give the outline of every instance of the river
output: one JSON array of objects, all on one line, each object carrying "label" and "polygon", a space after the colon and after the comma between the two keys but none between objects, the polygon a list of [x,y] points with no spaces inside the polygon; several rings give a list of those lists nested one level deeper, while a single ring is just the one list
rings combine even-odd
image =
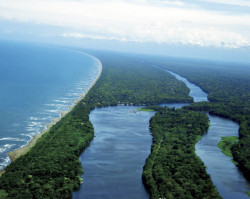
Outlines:
[{"label": "river", "polygon": [[[245,192],[250,190],[250,184],[246,181],[244,177],[237,167],[232,163],[231,158],[223,154],[217,144],[221,139],[221,137],[238,136],[239,125],[233,121],[209,114],[208,115],[210,122],[210,126],[208,131],[196,145],[196,153],[201,159],[207,167],[207,173],[209,173],[221,196],[226,199],[247,199],[249,198]],[[190,90],[190,96],[193,97],[195,102],[203,101],[207,101],[207,94],[198,87],[190,82],[185,78],[177,74],[170,71],[168,71],[178,79],[184,82]]]},{"label": "river", "polygon": [[149,119],[156,113],[154,112],[138,111],[136,106],[117,106],[113,107],[98,108],[92,111],[90,115],[90,120],[94,127],[95,133],[95,137],[91,144],[82,154],[80,158],[84,172],[83,177],[83,183],[78,192],[73,193],[73,198],[79,198],[94,199],[98,198],[107,199],[125,199],[129,198],[144,199],[149,198],[149,196],[143,185],[141,175],[142,177],[143,167],[145,163],[145,159],[149,156],[152,142],[152,137],[149,131]]},{"label": "river", "polygon": [[[73,198],[77,199],[79,198],[94,199],[98,198],[109,199],[117,198],[121,199],[130,198],[143,199],[150,198],[143,185],[141,177],[145,160],[149,155],[152,142],[152,137],[149,131],[149,119],[155,114],[152,112],[136,111],[140,107],[130,106],[115,106],[95,109],[90,114],[90,118],[95,130],[95,137],[91,144],[80,157],[83,169],[85,173],[82,175],[83,181],[79,191],[73,193]],[[217,146],[221,137],[232,136],[238,136],[238,124],[222,118],[208,114],[210,121],[210,127],[208,131],[196,145],[196,154],[200,157],[207,167],[207,172],[210,174],[214,184],[216,185],[221,196],[226,199],[237,198],[241,199],[248,198],[244,191],[250,190],[249,185],[237,167],[232,163],[231,159],[223,154]],[[189,82],[186,78],[182,77],[175,73],[168,71],[177,78],[185,83],[190,90],[190,96],[193,97],[195,102],[203,101],[207,101],[207,93],[203,92],[199,87]],[[163,104],[172,107],[181,108],[184,104]]]}]

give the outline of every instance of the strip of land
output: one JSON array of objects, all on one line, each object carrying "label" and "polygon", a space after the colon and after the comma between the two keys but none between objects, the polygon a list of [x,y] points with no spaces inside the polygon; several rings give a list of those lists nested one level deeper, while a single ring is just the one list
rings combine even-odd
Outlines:
[{"label": "strip of land", "polygon": [[230,157],[234,157],[232,155],[231,149],[234,143],[238,141],[238,137],[234,136],[229,136],[231,137],[222,137],[220,142],[217,145],[221,150],[224,154]]},{"label": "strip of land", "polygon": [[78,190],[80,183],[80,177],[82,173],[82,168],[78,157],[94,137],[94,130],[89,118],[90,111],[97,107],[111,106],[121,104],[128,105],[153,105],[162,103],[179,102],[192,102],[192,98],[188,96],[189,90],[185,84],[177,80],[172,76],[152,67],[151,64],[147,64],[139,60],[135,57],[126,55],[100,53],[96,55],[101,60],[103,67],[102,74],[96,83],[82,100],[78,102],[75,107],[36,141],[36,143],[26,154],[22,155],[6,167],[6,171],[0,179],[0,192],[7,198],[31,198],[35,196],[37,198],[71,198],[73,190]]},{"label": "strip of land", "polygon": [[208,126],[208,117],[203,113],[180,109],[173,109],[165,107],[166,108],[159,108],[156,114],[150,119],[150,130],[153,137],[153,144],[151,148],[151,153],[146,162],[143,173],[143,181],[150,194],[152,199],[165,198],[221,198],[210,177],[206,172],[206,169],[203,162],[197,156],[195,152],[195,145],[200,136],[207,132]]},{"label": "strip of land", "polygon": [[[51,127],[61,120],[64,116],[68,113],[84,98],[89,91],[95,84],[99,78],[102,72],[102,65],[100,61],[99,62],[99,72],[97,76],[91,84],[89,88],[74,102],[74,105],[69,107],[69,110],[65,111],[62,111],[60,115],[62,116],[60,118],[56,118],[52,120],[52,123],[46,124],[46,129],[41,131],[41,132],[33,137],[29,143],[21,148],[8,153],[9,157],[10,157],[11,161],[14,161],[22,155],[26,154],[36,143],[37,141],[41,136],[49,131]],[[0,176],[4,171],[4,170],[0,172]]]}]

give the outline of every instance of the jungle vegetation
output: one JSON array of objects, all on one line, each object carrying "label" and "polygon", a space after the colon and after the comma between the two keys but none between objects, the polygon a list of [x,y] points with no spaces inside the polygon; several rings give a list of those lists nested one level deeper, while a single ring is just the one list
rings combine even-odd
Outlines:
[{"label": "jungle vegetation", "polygon": [[233,144],[238,141],[238,137],[234,136],[231,136],[227,137],[221,137],[221,141],[220,142],[219,141],[217,145],[221,150],[224,154],[230,157],[232,157],[232,154],[231,149]]},{"label": "jungle vegetation", "polygon": [[150,123],[151,132],[153,135],[153,143],[150,156],[148,158],[144,167],[143,178],[144,183],[150,194],[152,199],[165,198],[171,199],[178,198],[188,199],[189,198],[221,198],[218,193],[211,180],[210,176],[206,173],[206,169],[203,162],[195,155],[195,144],[203,134],[207,132],[208,126],[208,116],[200,112],[196,112],[183,109],[171,109],[166,107],[158,109],[156,115],[151,118]]}]

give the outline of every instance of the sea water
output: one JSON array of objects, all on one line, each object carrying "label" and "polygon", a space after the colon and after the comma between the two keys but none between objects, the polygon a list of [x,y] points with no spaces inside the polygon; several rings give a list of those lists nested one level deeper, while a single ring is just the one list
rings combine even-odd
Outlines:
[{"label": "sea water", "polygon": [[72,50],[55,47],[29,44],[5,41],[0,41],[0,170],[10,163],[7,153],[17,149],[27,144],[35,134],[46,128],[46,124],[51,123],[52,119],[60,117],[60,112],[68,110],[80,96],[83,93],[88,89],[98,75],[100,67],[100,62],[95,58],[83,53]]}]

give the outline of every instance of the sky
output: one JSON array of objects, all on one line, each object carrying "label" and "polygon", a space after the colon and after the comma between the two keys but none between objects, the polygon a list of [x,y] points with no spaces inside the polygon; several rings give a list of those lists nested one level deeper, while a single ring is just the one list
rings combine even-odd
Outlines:
[{"label": "sky", "polygon": [[225,59],[234,55],[236,60],[240,60],[244,59],[250,62],[250,0],[151,0],[37,0],[0,0],[0,39],[15,39],[49,43],[57,43],[69,45],[76,45],[84,47],[126,50],[147,52],[164,53],[181,56],[196,54],[208,54],[220,56]]}]

